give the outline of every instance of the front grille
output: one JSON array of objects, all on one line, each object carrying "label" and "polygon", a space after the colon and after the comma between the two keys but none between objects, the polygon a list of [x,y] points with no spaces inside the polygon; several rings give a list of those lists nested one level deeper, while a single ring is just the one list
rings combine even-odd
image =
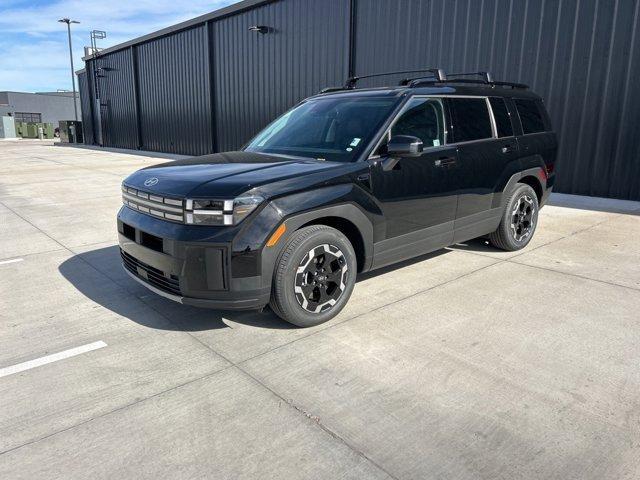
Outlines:
[{"label": "front grille", "polygon": [[180,223],[184,223],[184,215],[183,200],[181,199],[162,196],[140,190],[122,185],[122,194],[123,204],[137,211],[156,217]]},{"label": "front grille", "polygon": [[124,266],[128,271],[157,288],[171,294],[181,296],[180,285],[178,277],[165,273],[146,264],[138,260],[121,249],[120,251]]}]

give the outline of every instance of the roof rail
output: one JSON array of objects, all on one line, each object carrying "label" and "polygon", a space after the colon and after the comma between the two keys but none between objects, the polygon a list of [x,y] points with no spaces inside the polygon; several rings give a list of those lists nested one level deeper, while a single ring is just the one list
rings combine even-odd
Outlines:
[{"label": "roof rail", "polygon": [[[421,85],[430,84],[428,85],[447,83],[461,83],[487,85],[492,87],[501,86],[511,87],[513,89],[526,89],[530,88],[527,84],[509,82],[495,81],[491,72],[466,72],[447,74],[447,78],[445,81],[417,78],[410,81],[407,85],[410,87],[416,87]],[[458,77],[482,77],[480,78],[460,78]]]},{"label": "roof rail", "polygon": [[453,79],[442,82],[433,80],[425,80],[417,79],[407,86],[410,88],[414,88],[427,85],[432,86],[436,85],[457,84],[462,84],[483,85],[491,87],[509,87],[513,89],[530,89],[528,85],[520,83],[506,82],[496,81],[489,83],[483,80],[463,79]]},{"label": "roof rail", "polygon": [[[487,85],[492,87],[499,86],[511,87],[513,89],[528,89],[529,85],[518,83],[495,81],[491,73],[486,71],[474,72],[463,72],[450,74],[446,74],[443,69],[435,68],[422,69],[405,71],[395,71],[350,77],[343,86],[338,86],[325,88],[320,91],[321,94],[338,91],[355,89],[358,81],[362,79],[392,75],[419,73],[429,73],[430,75],[421,76],[412,78],[405,78],[399,82],[399,86],[406,86],[413,88],[423,85],[431,85],[451,83],[462,83]],[[460,77],[481,77],[479,78],[458,78]]]}]

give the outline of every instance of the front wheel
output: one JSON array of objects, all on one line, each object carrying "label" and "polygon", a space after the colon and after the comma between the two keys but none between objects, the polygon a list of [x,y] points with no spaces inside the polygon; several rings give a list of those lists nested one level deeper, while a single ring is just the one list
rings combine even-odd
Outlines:
[{"label": "front wheel", "polygon": [[275,267],[270,305],[273,311],[284,320],[301,327],[314,326],[328,321],[340,312],[350,297],[354,287],[357,268],[355,253],[350,242],[339,230],[323,225],[314,225],[297,230],[284,248]]},{"label": "front wheel", "polygon": [[515,251],[524,248],[530,241],[533,236],[537,225],[539,208],[536,193],[529,185],[523,184],[518,184],[507,200],[503,216],[497,230],[489,235],[489,240],[492,245],[498,248],[508,251]]}]

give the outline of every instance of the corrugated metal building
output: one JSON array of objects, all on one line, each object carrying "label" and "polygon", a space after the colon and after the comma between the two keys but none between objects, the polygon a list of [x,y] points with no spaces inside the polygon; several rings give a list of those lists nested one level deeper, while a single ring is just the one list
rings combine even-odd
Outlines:
[{"label": "corrugated metal building", "polygon": [[[197,155],[238,148],[276,115],[324,87],[342,84],[348,76],[425,67],[442,67],[447,72],[489,70],[497,79],[526,83],[544,97],[560,140],[557,191],[571,193],[640,200],[640,88],[634,88],[640,77],[640,0],[247,0],[215,12],[108,49],[95,59],[86,59],[86,70],[79,73],[86,141],[107,146]],[[397,80],[389,77],[361,85],[379,85]],[[249,30],[251,26],[267,26],[266,33]]]}]

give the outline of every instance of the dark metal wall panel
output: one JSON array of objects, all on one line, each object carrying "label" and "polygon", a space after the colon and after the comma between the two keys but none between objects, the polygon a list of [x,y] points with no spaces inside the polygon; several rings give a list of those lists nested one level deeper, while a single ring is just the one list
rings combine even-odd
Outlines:
[{"label": "dark metal wall panel", "polygon": [[96,89],[97,85],[97,76],[95,70],[93,69],[93,61],[87,65],[92,67],[87,69],[87,78],[89,86],[89,92],[91,96],[90,100],[93,106],[92,115],[93,130],[94,140],[94,144],[98,145],[102,145],[103,140],[102,129],[101,103],[97,96]]},{"label": "dark metal wall panel", "polygon": [[[94,117],[95,144],[103,134],[104,145],[191,154],[236,149],[272,119],[303,98],[326,86],[343,83],[351,64],[355,75],[435,65],[449,71],[491,70],[497,78],[527,83],[545,99],[560,140],[557,191],[640,200],[640,89],[634,88],[640,75],[640,0],[280,0],[266,3],[244,2],[241,9],[210,16],[186,30],[171,32],[119,50],[115,49],[95,61],[106,68],[98,82],[103,114]],[[270,32],[264,35],[247,31],[251,25],[268,25]],[[91,60],[87,64],[87,91],[92,99]],[[399,78],[362,82],[362,86],[389,84]],[[350,3],[356,7],[353,29],[350,24]],[[137,97],[133,74],[139,71]],[[82,92],[84,113],[88,97]],[[354,46],[349,57],[350,39]]]},{"label": "dark metal wall panel", "polygon": [[213,129],[211,121],[210,88],[208,49],[208,37],[206,25],[193,28],[142,44],[137,47],[137,64],[142,148],[147,150],[196,155],[212,152],[212,139]]},{"label": "dark metal wall panel", "polygon": [[97,89],[100,102],[100,111],[103,146],[133,149],[137,148],[136,121],[133,87],[133,68],[130,48],[112,53],[95,59],[97,70]]},{"label": "dark metal wall panel", "polygon": [[89,145],[94,143],[93,130],[93,123],[91,105],[91,96],[89,90],[88,80],[86,71],[78,74],[78,85],[81,107],[83,135],[84,143],[89,144]]},{"label": "dark metal wall panel", "polygon": [[[275,117],[305,97],[318,92],[322,87],[343,83],[348,73],[349,17],[349,0],[282,0],[216,21],[213,25],[214,71],[217,147],[221,151],[238,148]],[[249,26],[264,25],[271,29],[265,34],[248,31]]]},{"label": "dark metal wall panel", "polygon": [[[527,83],[544,98],[560,139],[557,190],[561,192],[633,199],[640,199],[640,89],[634,88],[640,76],[639,0],[357,0],[355,73],[361,75],[380,71],[408,69],[424,66],[438,66],[450,72],[488,70],[498,79]],[[396,79],[373,80],[367,85],[380,85]]]}]

